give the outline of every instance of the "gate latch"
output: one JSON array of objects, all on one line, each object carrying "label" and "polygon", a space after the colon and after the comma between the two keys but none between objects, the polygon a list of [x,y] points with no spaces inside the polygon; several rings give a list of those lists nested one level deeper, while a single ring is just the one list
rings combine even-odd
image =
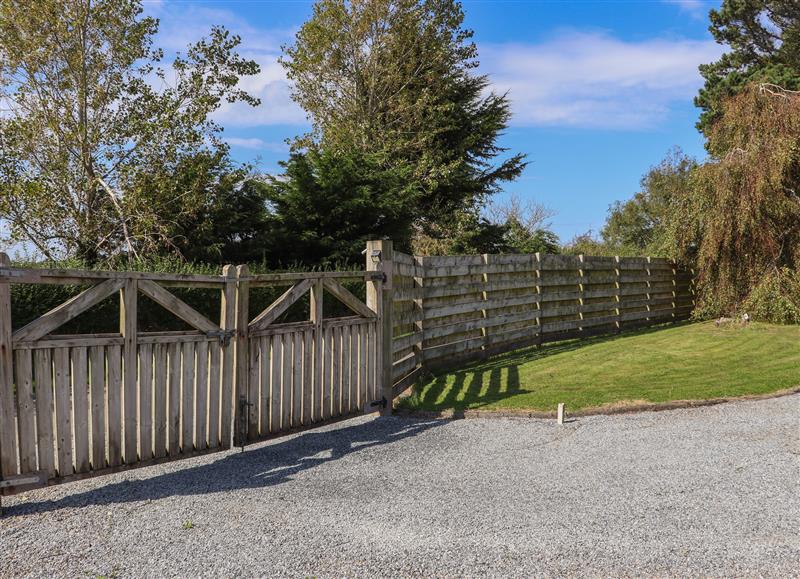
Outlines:
[{"label": "gate latch", "polygon": [[241,452],[244,452],[244,448],[247,440],[248,432],[248,428],[249,408],[255,405],[247,401],[246,397],[242,395],[239,399],[239,428],[240,432],[239,439]]},{"label": "gate latch", "polygon": [[387,407],[387,401],[385,397],[383,397],[379,400],[377,400],[370,403],[370,407],[380,407],[384,409]]},{"label": "gate latch", "polygon": [[234,330],[218,330],[205,332],[208,337],[214,337],[219,339],[222,346],[225,347],[229,345],[231,339],[235,334]]}]

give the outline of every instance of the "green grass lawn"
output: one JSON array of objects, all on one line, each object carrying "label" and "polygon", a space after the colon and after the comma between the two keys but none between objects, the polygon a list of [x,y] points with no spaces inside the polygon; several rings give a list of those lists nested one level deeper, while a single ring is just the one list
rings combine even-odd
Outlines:
[{"label": "green grass lawn", "polygon": [[400,402],[401,408],[426,410],[469,409],[512,410],[553,410],[559,402],[565,403],[570,411],[617,403],[638,402],[658,403],[674,400],[694,400],[768,393],[800,385],[800,326],[781,326],[755,323],[745,327],[718,327],[712,322],[675,325],[583,341],[571,341],[520,350],[436,376],[416,387],[413,394]]}]

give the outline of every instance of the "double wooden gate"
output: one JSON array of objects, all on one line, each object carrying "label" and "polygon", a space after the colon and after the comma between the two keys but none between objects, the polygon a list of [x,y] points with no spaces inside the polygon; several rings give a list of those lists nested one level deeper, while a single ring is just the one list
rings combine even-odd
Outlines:
[{"label": "double wooden gate", "polygon": [[[8,494],[35,487],[218,450],[379,408],[374,403],[381,398],[382,272],[326,272],[250,275],[246,266],[225,266],[222,276],[11,268],[7,255],[0,253],[0,494]],[[20,328],[13,328],[10,285],[15,284],[56,284],[88,287],[74,297]],[[96,307],[119,294],[119,332],[57,335],[58,328]],[[141,294],[191,328],[177,331],[140,331],[137,321]],[[219,322],[213,321],[170,291],[173,286],[219,291]],[[260,289],[289,285],[287,290],[260,312],[250,307]],[[344,282],[366,283],[366,303],[345,288]]]}]

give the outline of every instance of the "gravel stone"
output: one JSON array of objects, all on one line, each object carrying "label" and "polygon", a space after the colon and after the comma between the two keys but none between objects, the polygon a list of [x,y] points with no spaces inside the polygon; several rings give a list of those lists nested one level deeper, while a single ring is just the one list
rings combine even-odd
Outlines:
[{"label": "gravel stone", "polygon": [[429,420],[366,417],[230,451],[38,490],[3,499],[5,513],[0,522],[0,576],[104,576],[134,577],[253,576],[281,577],[422,576],[800,576],[800,394],[767,400],[744,401],[692,409],[580,418],[559,426],[555,420],[511,419]]}]

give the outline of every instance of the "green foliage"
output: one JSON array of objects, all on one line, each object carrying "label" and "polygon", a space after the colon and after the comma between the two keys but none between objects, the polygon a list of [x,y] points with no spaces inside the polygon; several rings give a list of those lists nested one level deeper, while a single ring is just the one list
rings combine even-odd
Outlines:
[{"label": "green foliage", "polygon": [[609,256],[617,255],[618,248],[611,247],[593,234],[591,230],[581,234],[577,235],[571,240],[562,246],[560,252],[569,255],[574,255]]},{"label": "green foliage", "polygon": [[687,262],[696,264],[699,276],[699,300],[701,309],[715,315],[732,313],[768,273],[782,268],[797,269],[800,264],[800,152],[800,94],[783,91],[776,87],[753,86],[725,102],[721,117],[709,131],[708,149],[716,158],[695,170],[691,195],[677,204],[673,224],[678,257]]},{"label": "green foliage", "polygon": [[741,306],[741,310],[749,314],[752,319],[766,321],[778,324],[800,324],[800,273],[786,268],[771,272],[767,275],[755,286]]},{"label": "green foliage", "polygon": [[523,155],[513,155],[496,163],[503,150],[495,141],[506,127],[511,113],[506,95],[486,94],[489,82],[485,76],[475,74],[477,50],[471,40],[472,32],[462,27],[464,16],[460,4],[451,0],[366,0],[352,3],[341,0],[321,0],[314,5],[313,16],[300,28],[294,45],[286,48],[282,62],[294,87],[293,99],[308,112],[314,132],[297,143],[298,147],[318,146],[334,155],[353,152],[379,157],[391,173],[404,176],[403,205],[414,208],[413,216],[418,224],[427,225],[480,205],[505,182],[516,178],[525,166]]},{"label": "green foliage", "polygon": [[712,125],[721,117],[724,100],[742,92],[749,83],[772,83],[791,90],[800,90],[800,11],[797,0],[723,0],[720,10],[710,10],[711,25],[709,29],[718,43],[729,46],[730,51],[722,55],[718,61],[700,66],[700,71],[706,82],[695,100],[696,105],[703,109],[697,128],[708,136]]},{"label": "green foliage", "polygon": [[[227,154],[211,115],[224,102],[244,101],[255,105],[259,101],[237,87],[240,77],[258,73],[258,64],[235,53],[241,39],[216,26],[208,38],[198,41],[176,57],[169,68],[161,68],[162,52],[151,44],[158,27],[157,19],[143,16],[140,0],[101,0],[82,2],[0,0],[0,97],[10,106],[0,120],[0,217],[9,221],[13,239],[30,242],[48,259],[73,255],[92,264],[121,254],[136,255],[169,246],[171,224],[158,212],[169,200],[154,201],[153,180],[186,180],[177,173],[199,155]],[[174,220],[193,214],[208,202],[197,190],[181,191],[181,203],[174,204],[167,218]],[[174,194],[167,184],[154,190]]]},{"label": "green foliage", "polygon": [[361,264],[366,240],[386,237],[393,240],[401,250],[407,247],[413,211],[412,199],[414,194],[404,172],[387,167],[380,155],[312,149],[306,152],[294,152],[283,166],[284,174],[259,185],[272,210],[268,220],[269,236],[267,254],[270,265],[277,266],[300,263],[328,266],[337,263]]},{"label": "green foliage", "polygon": [[610,207],[606,223],[601,232],[603,243],[616,255],[637,255],[672,256],[674,252],[671,234],[672,213],[677,203],[690,194],[692,173],[697,166],[696,161],[684,154],[679,148],[675,148],[657,165],[651,168],[641,181],[641,189],[629,201],[617,202]]},{"label": "green foliage", "polygon": [[753,323],[743,327],[715,327],[713,322],[650,329],[617,336],[555,343],[538,348],[523,349],[447,373],[442,373],[415,387],[414,394],[401,402],[402,406],[423,410],[469,409],[555,411],[558,403],[565,403],[568,411],[641,402],[658,403],[676,400],[698,400],[769,393],[797,386],[797,369],[800,365],[800,326],[781,326]]}]

